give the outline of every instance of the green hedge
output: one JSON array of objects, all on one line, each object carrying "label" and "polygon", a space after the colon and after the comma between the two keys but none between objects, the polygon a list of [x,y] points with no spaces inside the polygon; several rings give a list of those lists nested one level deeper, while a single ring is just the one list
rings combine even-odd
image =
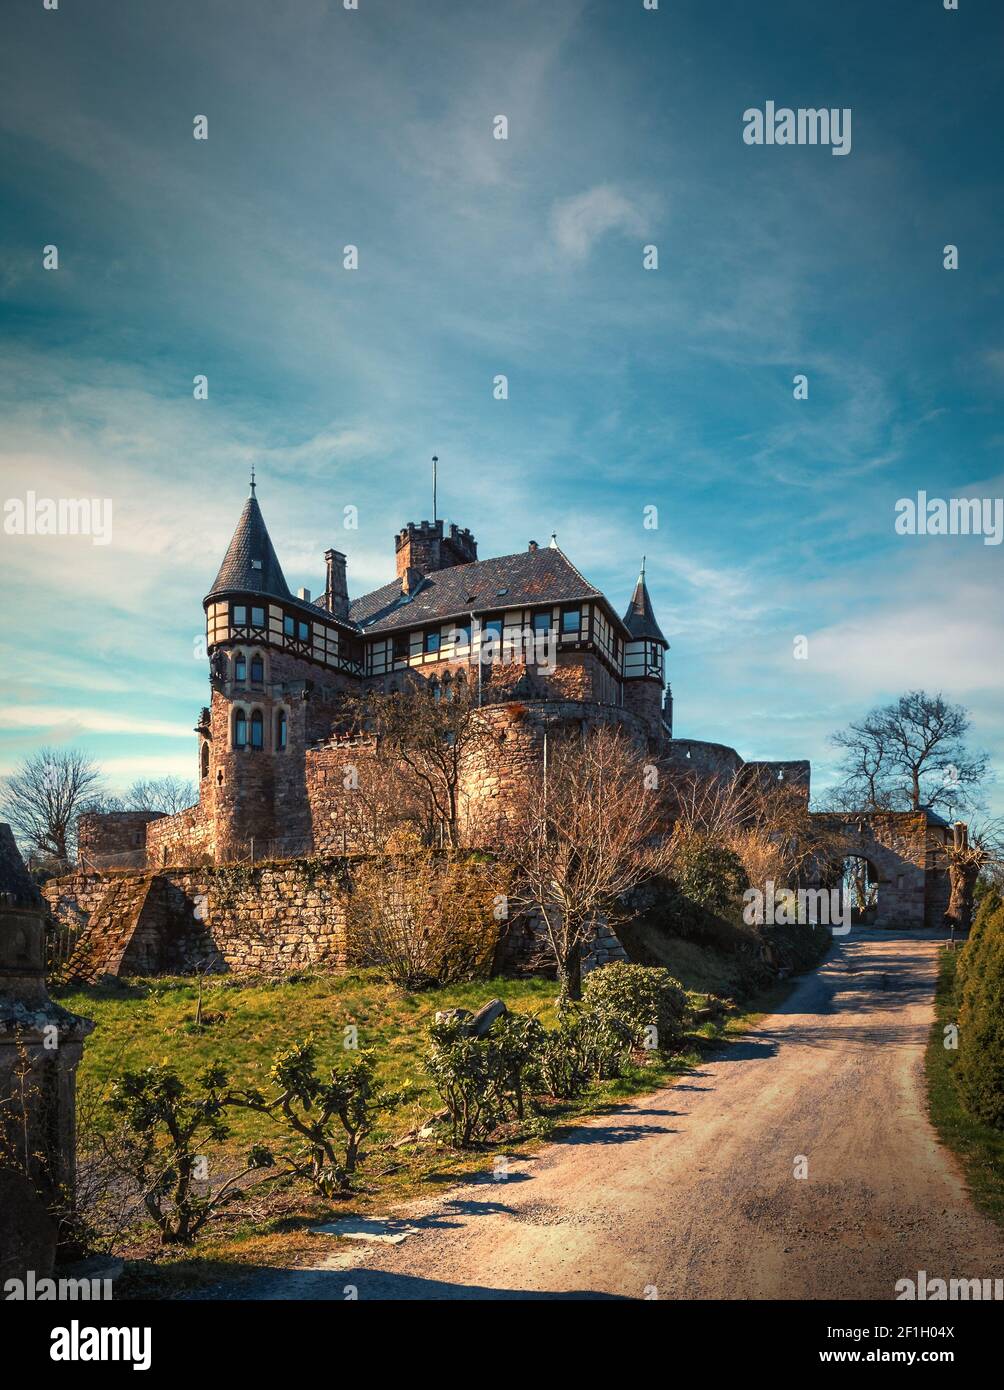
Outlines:
[{"label": "green hedge", "polygon": [[970,1113],[985,1123],[1004,1130],[1004,906],[982,914],[960,956],[956,996],[959,1006],[959,1053],[955,1074],[962,1099]]}]

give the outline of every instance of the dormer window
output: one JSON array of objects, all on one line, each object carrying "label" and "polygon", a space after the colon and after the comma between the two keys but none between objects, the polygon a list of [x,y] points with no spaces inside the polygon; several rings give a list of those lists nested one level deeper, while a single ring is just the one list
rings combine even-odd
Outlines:
[{"label": "dormer window", "polygon": [[251,559],[251,566],[252,570],[262,571],[262,560]]}]

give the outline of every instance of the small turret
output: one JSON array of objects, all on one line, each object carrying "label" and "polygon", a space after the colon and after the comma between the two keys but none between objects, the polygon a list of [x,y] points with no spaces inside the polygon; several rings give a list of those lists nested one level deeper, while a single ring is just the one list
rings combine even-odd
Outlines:
[{"label": "small turret", "polygon": [[623,672],[625,705],[645,720],[655,736],[662,732],[663,710],[664,657],[669,645],[656,621],[645,578],[645,562],[644,557],[634,591],[623,620],[631,636],[624,646]]}]

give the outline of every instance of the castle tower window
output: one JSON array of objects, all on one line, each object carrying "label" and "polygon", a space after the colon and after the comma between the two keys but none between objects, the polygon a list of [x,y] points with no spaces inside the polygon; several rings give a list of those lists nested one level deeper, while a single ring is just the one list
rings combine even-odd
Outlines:
[{"label": "castle tower window", "polygon": [[209,747],[208,743],[204,742],[201,747],[200,760],[200,772],[203,779],[207,777],[209,773]]},{"label": "castle tower window", "polygon": [[577,637],[579,633],[581,622],[581,617],[580,608],[567,608],[562,611],[562,630],[563,634]]},{"label": "castle tower window", "polygon": [[255,710],[252,714],[250,723],[251,737],[251,746],[260,750],[263,746],[263,718],[261,710]]},{"label": "castle tower window", "polygon": [[234,748],[245,748],[247,745],[247,717],[243,710],[239,709],[235,712],[234,721]]},{"label": "castle tower window", "polygon": [[247,663],[245,653],[240,652],[236,654],[234,661],[234,678],[236,682],[242,684],[246,682],[247,676]]},{"label": "castle tower window", "polygon": [[299,622],[298,627],[298,637],[301,642],[306,642],[309,638],[309,627],[307,623],[303,622]]},{"label": "castle tower window", "polygon": [[251,684],[260,685],[264,683],[264,663],[261,655],[253,655],[251,662]]},{"label": "castle tower window", "polygon": [[232,621],[234,626],[246,626],[247,622],[247,610],[245,605],[234,605],[232,611]]},{"label": "castle tower window", "polygon": [[278,751],[286,750],[288,733],[287,715],[284,710],[279,710],[276,719],[276,747]]},{"label": "castle tower window", "polygon": [[251,614],[251,626],[261,628],[265,626],[265,611],[263,607],[252,607]]},{"label": "castle tower window", "polygon": [[292,637],[295,635],[295,621],[292,615],[286,614],[283,620],[283,628],[285,636]]}]

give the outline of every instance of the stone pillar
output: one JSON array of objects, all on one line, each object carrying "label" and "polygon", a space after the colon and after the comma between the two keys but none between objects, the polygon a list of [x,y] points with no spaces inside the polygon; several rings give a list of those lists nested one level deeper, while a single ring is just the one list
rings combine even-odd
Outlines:
[{"label": "stone pillar", "polygon": [[[86,1035],[95,1027],[91,1021],[69,1013],[49,997],[45,980],[45,907],[18,854],[9,826],[0,824],[0,1168],[7,1170],[0,1186],[0,1245],[5,1270],[34,1269],[38,1273],[47,1260],[40,1235],[45,1210],[56,1204],[63,1209],[72,1204],[75,1175],[75,1077]],[[25,1223],[23,1202],[31,1204],[32,1193],[39,1208],[37,1218]],[[19,1230],[35,1233],[15,1249]]]}]

